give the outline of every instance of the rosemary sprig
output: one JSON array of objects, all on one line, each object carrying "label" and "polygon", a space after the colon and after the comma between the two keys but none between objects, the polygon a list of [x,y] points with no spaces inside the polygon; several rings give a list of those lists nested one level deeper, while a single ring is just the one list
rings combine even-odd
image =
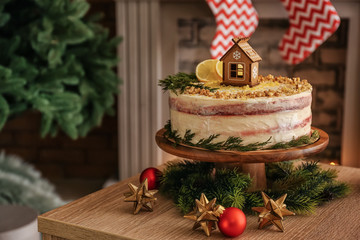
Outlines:
[{"label": "rosemary sprig", "polygon": [[[174,147],[175,147],[179,144],[183,142],[183,140],[177,132],[176,130],[172,130],[171,127],[171,122],[169,119],[167,123],[164,127],[165,130],[164,135],[166,138],[174,140]],[[191,137],[187,136],[188,141],[191,141],[195,134]],[[185,132],[188,133],[188,131]],[[189,131],[190,133],[190,130]]]},{"label": "rosemary sprig", "polygon": [[211,88],[206,86],[205,87],[203,83],[199,82],[195,75],[196,74],[190,74],[182,73],[180,72],[175,75],[171,75],[166,78],[162,80],[160,80],[158,85],[161,86],[163,91],[169,91],[167,90],[174,92],[176,95],[178,92],[182,93],[189,87],[194,87],[207,90],[213,92],[218,89],[216,88]]},{"label": "rosemary sprig", "polygon": [[296,139],[294,139],[288,142],[283,142],[277,143],[273,145],[266,149],[286,149],[294,147],[296,147],[312,143],[316,141],[319,137],[319,134],[317,130],[315,130],[310,137],[306,135],[300,137]]},{"label": "rosemary sprig", "polygon": [[221,135],[217,134],[211,135],[207,138],[200,139],[197,143],[193,143],[192,141],[196,133],[192,133],[191,130],[187,130],[183,137],[180,136],[176,130],[172,130],[171,125],[170,119],[164,127],[166,131],[164,133],[165,137],[174,141],[174,146],[182,143],[187,145],[206,149],[215,151],[216,150],[224,150],[247,151],[252,151],[257,150],[268,143],[270,139],[264,142],[258,143],[254,143],[246,145],[242,145],[243,140],[239,137],[230,136],[226,141],[212,142]]},{"label": "rosemary sprig", "polygon": [[[171,125],[170,119],[164,127],[166,131],[164,133],[164,137],[174,140],[174,146],[181,144],[202,148],[215,151],[216,150],[222,150],[245,151],[253,151],[261,149],[267,144],[268,144],[271,138],[264,142],[250,143],[252,144],[244,145],[242,144],[243,140],[239,137],[230,136],[227,140],[218,142],[212,142],[219,137],[219,134],[211,135],[207,138],[200,139],[197,143],[193,143],[192,141],[195,136],[195,133],[193,133],[188,129],[182,138],[176,130],[172,130]],[[310,137],[306,135],[290,141],[286,142],[277,143],[264,149],[286,149],[300,146],[312,143],[316,141],[319,137],[319,133],[315,130]]]}]

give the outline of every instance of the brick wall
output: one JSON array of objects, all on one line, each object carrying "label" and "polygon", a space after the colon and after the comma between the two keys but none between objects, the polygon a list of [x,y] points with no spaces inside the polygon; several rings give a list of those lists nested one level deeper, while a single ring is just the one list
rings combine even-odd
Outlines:
[{"label": "brick wall", "polygon": [[[282,60],[277,47],[280,40],[288,27],[288,22],[286,19],[282,20],[268,20],[260,19],[259,26],[249,41],[252,46],[259,54],[263,59],[260,63],[260,74],[265,75],[269,74],[303,78],[308,79],[313,86],[313,102],[312,107],[313,117],[313,121],[312,125],[322,129],[330,135],[330,141],[329,145],[325,151],[317,155],[318,158],[340,161],[341,151],[341,136],[343,111],[346,58],[346,43],[348,20],[343,20],[338,30],[308,58],[301,64],[294,66],[289,66]],[[195,67],[200,61],[210,58],[209,50],[215,30],[215,21],[211,18],[203,18],[199,19],[178,19],[178,25],[179,47],[178,57],[179,67],[179,71],[188,72],[194,72]]]},{"label": "brick wall", "polygon": [[117,117],[104,117],[102,126],[91,131],[88,136],[74,141],[64,134],[60,132],[55,138],[49,137],[41,138],[39,132],[39,128],[41,120],[41,114],[29,111],[19,117],[7,122],[4,128],[0,133],[0,139],[1,149],[9,153],[18,155],[28,162],[32,164],[42,172],[44,176],[51,179],[66,178],[81,178],[104,179],[116,174],[117,170]]},{"label": "brick wall", "polygon": [[115,36],[116,23],[115,10],[115,1],[113,0],[87,0],[91,5],[91,7],[88,13],[88,15],[90,15],[96,13],[100,13],[103,15],[103,19],[101,20],[101,24],[105,27],[109,29],[110,36]]},{"label": "brick wall", "polygon": [[[62,133],[55,137],[40,138],[39,129],[41,118],[40,114],[28,111],[27,113],[7,122],[3,130],[0,131],[0,147],[8,153],[16,154],[32,164],[42,172],[45,177],[52,179],[77,178],[88,179],[104,179],[116,175],[118,170],[117,163],[117,116],[112,117],[106,116],[103,120],[102,126],[91,131],[87,137],[74,141]],[[115,5],[114,1],[106,0],[90,0],[92,6],[89,14],[96,12],[104,12],[104,17],[101,24],[110,29],[110,36],[115,36]]]}]

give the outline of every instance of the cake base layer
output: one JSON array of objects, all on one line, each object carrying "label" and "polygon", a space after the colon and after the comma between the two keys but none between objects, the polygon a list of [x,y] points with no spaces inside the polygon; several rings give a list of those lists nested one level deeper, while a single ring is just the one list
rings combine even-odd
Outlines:
[{"label": "cake base layer", "polygon": [[184,113],[173,110],[171,110],[171,119],[172,129],[177,131],[180,136],[184,136],[187,129],[196,134],[192,142],[195,143],[203,138],[207,138],[213,134],[220,134],[220,136],[214,140],[214,142],[225,141],[229,136],[241,137],[245,145],[252,143],[269,141],[268,145],[280,142],[287,142],[305,135],[310,135],[311,127],[311,111],[308,109],[304,109],[295,113],[291,112],[287,112],[279,113],[272,117],[263,115],[259,116],[202,116]]}]

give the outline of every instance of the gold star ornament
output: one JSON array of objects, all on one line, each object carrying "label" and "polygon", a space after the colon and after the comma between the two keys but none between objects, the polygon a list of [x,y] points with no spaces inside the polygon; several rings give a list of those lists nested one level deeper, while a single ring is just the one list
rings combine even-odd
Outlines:
[{"label": "gold star ornament", "polygon": [[158,199],[153,196],[159,191],[157,190],[148,190],[148,182],[147,178],[141,183],[142,184],[138,187],[130,183],[128,185],[130,192],[124,194],[125,196],[124,202],[134,202],[134,214],[136,214],[140,211],[142,207],[149,211],[153,211],[153,206],[156,200]]},{"label": "gold star ornament", "polygon": [[216,198],[213,199],[209,202],[205,195],[205,194],[202,193],[199,201],[197,198],[195,201],[196,202],[196,206],[193,211],[183,217],[192,220],[196,221],[195,222],[193,226],[193,230],[198,229],[196,228],[202,227],[202,228],[207,236],[210,236],[212,230],[216,229],[216,222],[218,222],[218,217],[222,214],[225,209],[223,206],[219,205],[215,206]]},{"label": "gold star ornament", "polygon": [[260,213],[259,216],[259,229],[261,229],[269,225],[274,224],[280,231],[284,232],[284,228],[282,222],[284,216],[296,215],[292,212],[286,209],[286,204],[285,206],[284,202],[287,196],[287,194],[285,194],[275,201],[263,192],[261,192],[264,203],[264,207],[253,207],[252,210]]}]

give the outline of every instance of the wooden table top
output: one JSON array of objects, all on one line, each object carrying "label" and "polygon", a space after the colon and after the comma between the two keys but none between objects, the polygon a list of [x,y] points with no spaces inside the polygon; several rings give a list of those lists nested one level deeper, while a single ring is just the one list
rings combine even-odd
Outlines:
[{"label": "wooden table top", "polygon": [[[138,175],[74,201],[66,205],[48,212],[38,217],[38,230],[44,234],[44,239],[85,239],[89,240],[137,239],[154,239],[158,240],[169,239],[227,239],[217,230],[212,232],[211,236],[207,237],[200,229],[195,231],[192,230],[193,221],[184,218],[180,212],[174,205],[172,201],[159,194],[156,195],[158,200],[153,212],[142,211],[137,215],[133,215],[132,203],[124,202],[124,193],[128,191],[128,182],[138,185]],[[245,231],[238,239],[342,239],[360,239],[360,169],[340,166],[330,166],[321,164],[322,168],[336,168],[339,172],[339,180],[350,183],[352,187],[352,193],[345,198],[334,200],[318,208],[315,214],[307,216],[301,215],[285,217],[284,224],[285,232],[280,232],[273,226],[262,230],[258,229],[258,218],[254,215],[247,215],[247,226]],[[60,238],[49,238],[51,234]]]}]

